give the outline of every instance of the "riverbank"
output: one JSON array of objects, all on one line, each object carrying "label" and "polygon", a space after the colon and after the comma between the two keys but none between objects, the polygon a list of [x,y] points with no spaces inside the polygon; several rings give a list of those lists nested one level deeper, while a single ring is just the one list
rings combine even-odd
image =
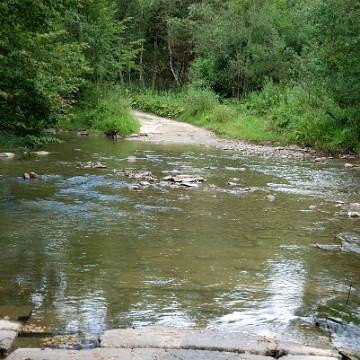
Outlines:
[{"label": "riverbank", "polygon": [[[275,146],[269,143],[261,144],[248,143],[243,141],[224,139],[218,137],[212,132],[203,128],[197,127],[188,123],[153,115],[139,111],[133,111],[134,115],[140,123],[140,129],[139,133],[126,138],[129,140],[137,140],[146,141],[152,143],[163,143],[186,144],[217,147],[226,150],[230,150],[239,151],[245,154],[265,157],[288,158],[299,158],[297,159],[310,158],[325,157],[330,155],[311,148],[305,147],[300,147],[295,145],[285,146]],[[345,154],[340,157],[348,157]]]},{"label": "riverbank", "polygon": [[195,359],[199,360],[203,359],[266,360],[273,358],[282,358],[290,360],[331,360],[340,358],[338,352],[331,345],[320,348],[309,347],[303,344],[293,344],[279,342],[275,339],[269,339],[265,337],[255,336],[248,333],[228,333],[207,329],[181,329],[159,326],[150,326],[137,329],[117,329],[104,332],[100,337],[100,345],[97,349],[83,350],[68,350],[34,349],[26,348],[18,349],[8,356],[6,360],[38,360],[42,359],[53,360],[82,359],[104,359],[147,360],[160,359],[164,360]]}]

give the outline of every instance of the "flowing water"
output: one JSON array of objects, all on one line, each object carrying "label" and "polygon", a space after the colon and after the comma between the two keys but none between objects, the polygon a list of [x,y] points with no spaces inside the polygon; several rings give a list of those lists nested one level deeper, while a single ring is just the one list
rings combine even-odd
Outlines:
[{"label": "flowing water", "polygon": [[[64,144],[49,144],[50,155],[26,160],[0,158],[0,257],[0,305],[15,306],[34,306],[32,317],[27,321],[50,327],[52,333],[82,333],[97,336],[106,329],[144,326],[154,324],[182,327],[214,327],[229,331],[243,331],[300,342],[327,343],[328,335],[321,328],[331,327],[336,345],[359,350],[360,302],[360,219],[349,217],[350,203],[360,203],[360,172],[345,169],[343,160],[332,160],[326,164],[319,164],[310,159],[303,161],[292,159],[268,159],[246,156],[241,153],[197,146],[157,145],[134,141],[113,141],[104,138],[63,135]],[[159,179],[170,174],[199,175],[206,180],[196,188],[173,187],[156,182],[132,191],[128,186],[139,185],[139,180],[126,175],[120,169],[126,169],[134,174],[149,171]],[[38,179],[24,180],[22,174],[31,170],[40,175]],[[99,162],[108,168],[92,168],[87,162]],[[319,318],[320,329],[314,325],[313,315]],[[129,155],[136,156],[136,161],[129,161]],[[344,201],[344,206],[338,206],[336,201]]]}]

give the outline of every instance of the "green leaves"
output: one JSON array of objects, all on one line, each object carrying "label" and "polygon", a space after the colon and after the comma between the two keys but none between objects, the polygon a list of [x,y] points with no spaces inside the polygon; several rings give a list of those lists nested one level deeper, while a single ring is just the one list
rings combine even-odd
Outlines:
[{"label": "green leaves", "polygon": [[38,146],[48,139],[41,135],[44,129],[55,126],[59,118],[65,115],[74,95],[78,88],[84,81],[81,76],[87,68],[80,48],[75,45],[64,44],[62,40],[65,34],[59,26],[59,18],[62,14],[56,10],[61,8],[62,1],[19,1],[13,0],[0,4],[0,16],[2,20],[0,27],[1,36],[0,49],[0,118],[1,122],[0,133],[1,144],[31,147]]},{"label": "green leaves", "polygon": [[[126,61],[131,61],[126,50],[133,51],[129,45],[124,46],[124,40],[121,36],[125,29],[125,21],[116,21],[116,8],[112,2],[105,0],[94,1],[90,0],[9,0],[0,3],[0,143],[10,146],[14,145],[30,147],[37,146],[46,141],[41,132],[48,127],[56,127],[59,121],[66,117],[78,94],[80,87],[85,85],[87,81],[116,80],[124,53],[126,54]],[[132,52],[130,57],[137,55]]]}]

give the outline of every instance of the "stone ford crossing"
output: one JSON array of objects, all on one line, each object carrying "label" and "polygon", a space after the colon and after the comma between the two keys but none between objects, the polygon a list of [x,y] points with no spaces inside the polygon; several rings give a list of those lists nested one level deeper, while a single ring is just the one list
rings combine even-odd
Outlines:
[{"label": "stone ford crossing", "polygon": [[155,359],[172,360],[204,359],[208,360],[217,359],[268,360],[272,358],[288,360],[325,360],[342,359],[339,354],[333,347],[318,348],[310,347],[299,344],[289,344],[271,340],[266,338],[240,333],[228,333],[206,329],[181,329],[159,326],[151,326],[138,329],[120,329],[107,331],[100,336],[100,344],[98,348],[89,350],[62,350],[23,348],[15,350],[5,360],[37,360],[96,359],[113,360],[117,359],[132,360],[151,360]]}]

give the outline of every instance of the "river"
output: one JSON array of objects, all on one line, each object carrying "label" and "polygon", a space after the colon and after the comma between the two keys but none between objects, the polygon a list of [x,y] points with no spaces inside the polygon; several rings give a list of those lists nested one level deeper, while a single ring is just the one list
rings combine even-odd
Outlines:
[{"label": "river", "polygon": [[[360,201],[360,172],[345,169],[343,160],[330,160],[325,164],[315,163],[313,159],[275,159],[244,155],[239,152],[189,145],[153,144],[137,141],[114,141],[100,137],[84,137],[69,134],[61,136],[65,143],[48,145],[49,155],[25,160],[0,158],[0,252],[0,305],[34,307],[29,323],[45,325],[53,334],[80,333],[96,337],[106,329],[144,326],[157,324],[180,327],[214,327],[228,331],[243,331],[291,341],[320,344],[330,341],[325,327],[331,328],[334,345],[359,351],[360,299],[360,219],[347,216]],[[199,175],[205,180],[196,187],[175,187],[159,181],[165,176],[179,174]],[[139,186],[140,179],[133,175],[151,172],[158,180],[147,186]],[[23,180],[22,173],[32,171],[39,175],[38,179]],[[319,318],[320,328],[315,326],[313,316]],[[98,162],[107,168],[91,167]]]}]

